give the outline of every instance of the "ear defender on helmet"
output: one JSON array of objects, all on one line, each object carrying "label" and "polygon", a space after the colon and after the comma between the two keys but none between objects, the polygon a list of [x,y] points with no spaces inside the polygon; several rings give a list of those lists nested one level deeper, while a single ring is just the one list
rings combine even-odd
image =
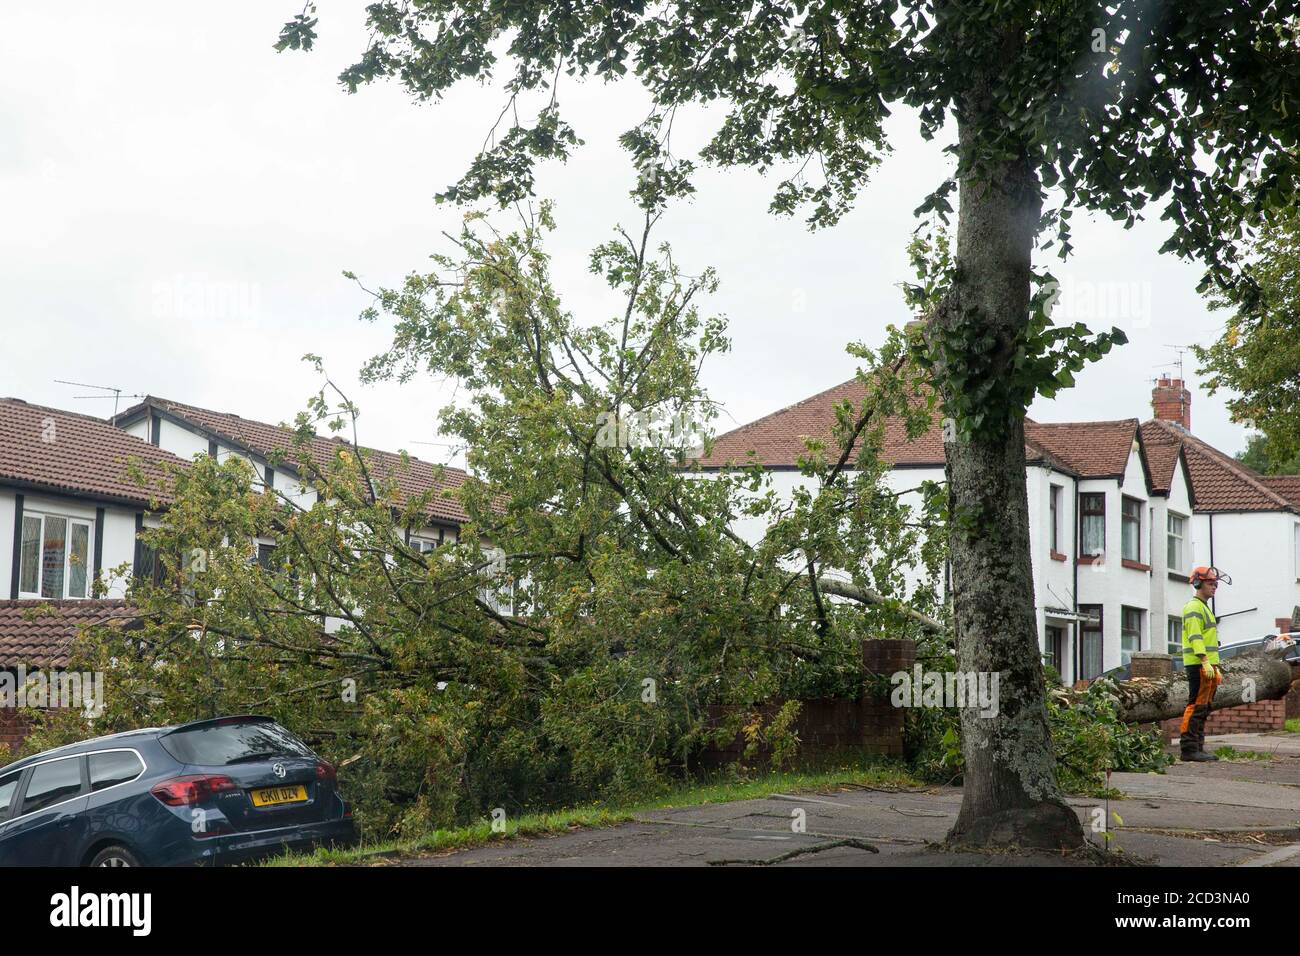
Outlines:
[{"label": "ear defender on helmet", "polygon": [[1232,579],[1229,575],[1212,566],[1200,566],[1195,568],[1189,577],[1189,582],[1195,588],[1199,588],[1205,581],[1213,581],[1223,584],[1232,584]]}]

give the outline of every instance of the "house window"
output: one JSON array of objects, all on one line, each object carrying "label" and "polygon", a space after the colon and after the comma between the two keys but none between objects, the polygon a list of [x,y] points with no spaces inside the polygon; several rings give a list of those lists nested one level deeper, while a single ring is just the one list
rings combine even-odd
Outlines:
[{"label": "house window", "polygon": [[1062,672],[1064,637],[1064,629],[1058,626],[1046,626],[1045,631],[1044,664],[1054,669],[1059,677]]},{"label": "house window", "polygon": [[1080,554],[1086,556],[1102,555],[1105,548],[1105,495],[1101,493],[1086,493],[1080,495]]},{"label": "house window", "polygon": [[258,542],[256,549],[256,563],[265,571],[272,572],[276,570],[275,563],[275,554],[276,546],[273,544]]},{"label": "house window", "polygon": [[19,594],[23,597],[38,597],[52,599],[85,598],[89,596],[90,572],[91,522],[68,517],[24,512],[20,553]]},{"label": "house window", "polygon": [[1182,623],[1181,618],[1170,616],[1167,620],[1167,650],[1170,655],[1181,656],[1182,650]]},{"label": "house window", "polygon": [[429,553],[435,551],[444,541],[444,532],[439,528],[439,535],[437,539],[430,537],[411,535],[409,539],[409,545],[411,549],[419,553]]},{"label": "house window", "polygon": [[135,563],[134,573],[136,578],[146,580],[157,586],[161,585],[165,578],[165,564],[157,549],[141,540],[137,539],[137,559]]},{"label": "house window", "polygon": [[1081,678],[1089,680],[1101,675],[1103,668],[1103,622],[1102,607],[1098,605],[1079,605],[1079,611],[1086,619],[1080,626],[1082,659],[1081,664]]},{"label": "house window", "polygon": [[1186,517],[1170,512],[1167,517],[1167,563],[1169,572],[1180,571],[1184,569],[1184,544],[1186,537]]},{"label": "house window", "polygon": [[478,594],[480,600],[498,614],[511,617],[515,612],[514,604],[516,580],[508,574],[505,551],[491,547],[484,552],[489,561],[483,568],[484,576],[490,579],[490,583],[479,589]]},{"label": "house window", "polygon": [[1135,608],[1126,607],[1122,609],[1121,626],[1121,664],[1128,664],[1132,658],[1132,654],[1141,650],[1141,643],[1143,611]]},{"label": "house window", "polygon": [[1124,496],[1122,500],[1122,551],[1121,558],[1138,563],[1141,559],[1140,546],[1142,514],[1142,501]]},{"label": "house window", "polygon": [[1061,486],[1051,484],[1049,495],[1050,529],[1050,548],[1052,552],[1060,553],[1059,538],[1059,523]]}]

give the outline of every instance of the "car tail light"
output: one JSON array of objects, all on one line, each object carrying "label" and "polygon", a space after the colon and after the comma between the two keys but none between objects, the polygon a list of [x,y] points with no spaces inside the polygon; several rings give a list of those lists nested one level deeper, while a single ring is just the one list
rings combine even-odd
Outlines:
[{"label": "car tail light", "polygon": [[175,778],[162,782],[151,789],[151,793],[164,804],[171,806],[191,806],[218,794],[239,789],[230,777],[223,775],[189,775]]},{"label": "car tail light", "polygon": [[322,760],[317,763],[316,770],[316,777],[319,782],[337,782],[337,771],[335,767],[329,763]]}]

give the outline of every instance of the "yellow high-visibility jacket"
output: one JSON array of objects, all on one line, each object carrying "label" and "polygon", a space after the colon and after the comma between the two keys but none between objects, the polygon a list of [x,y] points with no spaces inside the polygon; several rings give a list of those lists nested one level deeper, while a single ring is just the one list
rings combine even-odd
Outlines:
[{"label": "yellow high-visibility jacket", "polygon": [[1217,622],[1212,610],[1198,597],[1193,596],[1185,605],[1182,612],[1182,634],[1183,660],[1185,667],[1200,664],[1199,655],[1204,654],[1207,662],[1211,664],[1219,664],[1219,644],[1217,634]]}]

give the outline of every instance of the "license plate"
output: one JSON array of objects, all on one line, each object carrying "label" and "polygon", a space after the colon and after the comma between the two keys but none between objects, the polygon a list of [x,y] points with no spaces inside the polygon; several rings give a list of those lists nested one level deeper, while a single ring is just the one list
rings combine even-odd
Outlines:
[{"label": "license plate", "polygon": [[258,807],[273,806],[300,802],[304,802],[308,799],[306,788],[300,785],[256,789],[251,792],[253,804]]}]

